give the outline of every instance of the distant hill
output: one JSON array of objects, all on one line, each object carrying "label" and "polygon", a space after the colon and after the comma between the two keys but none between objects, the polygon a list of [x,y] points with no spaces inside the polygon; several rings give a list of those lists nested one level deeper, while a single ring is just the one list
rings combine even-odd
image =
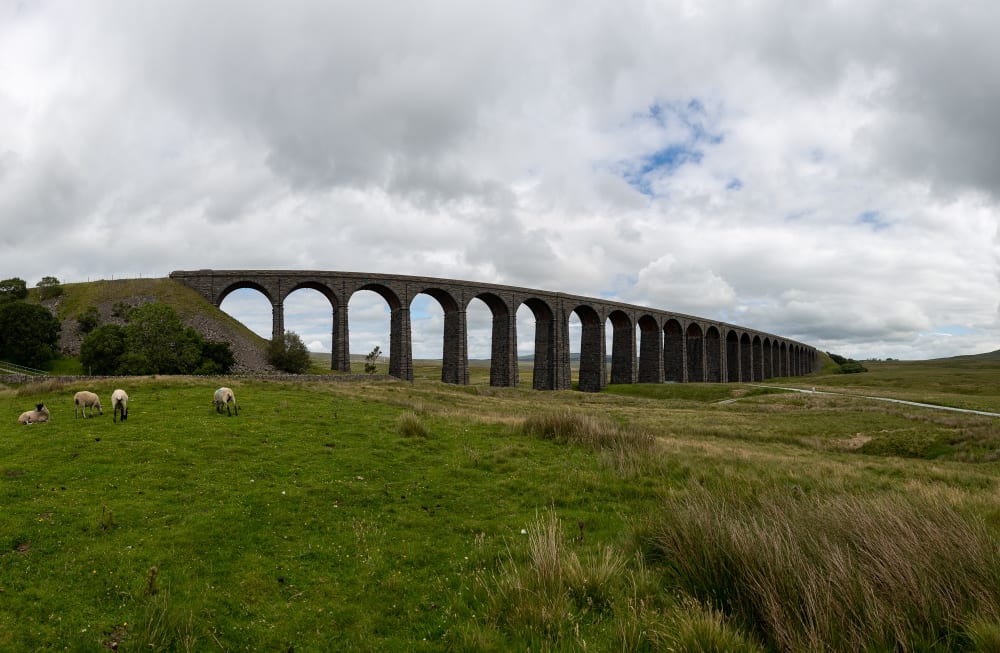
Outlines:
[{"label": "distant hill", "polygon": [[932,359],[935,361],[950,361],[973,362],[979,361],[984,362],[995,362],[1000,361],[1000,350],[979,354],[969,355],[965,355],[936,359]]},{"label": "distant hill", "polygon": [[267,342],[237,320],[211,304],[195,291],[169,278],[110,280],[63,284],[63,294],[55,299],[40,301],[37,289],[32,289],[27,300],[44,305],[61,321],[60,351],[67,356],[78,356],[84,336],[79,332],[77,318],[90,306],[95,306],[100,316],[100,324],[111,323],[124,324],[123,320],[115,315],[116,308],[159,302],[171,305],[184,323],[199,332],[206,340],[229,342],[237,362],[235,372],[257,372],[274,370],[266,361],[264,353]]}]

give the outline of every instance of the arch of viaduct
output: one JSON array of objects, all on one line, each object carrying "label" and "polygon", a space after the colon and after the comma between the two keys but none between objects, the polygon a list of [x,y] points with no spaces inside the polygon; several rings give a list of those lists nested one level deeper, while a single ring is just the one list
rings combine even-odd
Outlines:
[{"label": "arch of viaduct", "polygon": [[[380,294],[390,306],[389,374],[404,380],[413,380],[410,305],[417,294],[431,295],[441,306],[444,313],[442,382],[469,384],[466,308],[474,298],[483,301],[492,312],[491,386],[513,386],[519,383],[516,323],[517,309],[524,304],[534,313],[535,325],[533,389],[569,389],[571,385],[569,318],[575,312],[582,326],[578,379],[580,391],[598,391],[611,384],[678,382],[744,382],[811,373],[818,353],[814,348],[795,341],[746,328],[692,316],[582,296],[501,285],[428,277],[329,271],[221,270],[173,271],[169,277],[192,288],[218,308],[232,291],[248,288],[261,292],[272,305],[272,338],[285,334],[283,303],[290,294],[305,287],[323,293],[332,306],[332,340],[331,369],[350,372],[348,302],[354,293],[366,289]],[[606,353],[606,324],[612,327],[610,366]]]}]

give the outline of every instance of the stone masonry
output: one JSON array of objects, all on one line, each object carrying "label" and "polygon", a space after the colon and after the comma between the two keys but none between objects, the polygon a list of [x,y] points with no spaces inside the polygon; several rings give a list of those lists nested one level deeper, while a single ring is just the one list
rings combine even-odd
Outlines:
[{"label": "stone masonry", "polygon": [[[293,292],[306,287],[320,292],[331,302],[332,370],[351,371],[347,306],[352,295],[359,290],[372,290],[384,298],[390,309],[390,375],[403,380],[413,380],[410,305],[416,294],[426,294],[438,301],[444,312],[442,382],[457,384],[469,383],[466,308],[473,299],[481,299],[493,313],[490,383],[495,386],[513,386],[519,383],[516,344],[516,312],[524,304],[534,313],[535,325],[533,389],[569,389],[571,385],[569,318],[575,312],[582,326],[579,368],[579,389],[596,392],[611,383],[714,382],[750,382],[778,376],[798,376],[814,371],[818,353],[815,348],[786,338],[704,318],[582,296],[487,283],[427,277],[334,271],[222,270],[173,271],[169,277],[196,290],[217,307],[229,293],[247,287],[262,293],[272,305],[272,337],[284,334],[284,300]],[[609,321],[613,332],[609,370],[605,333]],[[638,349],[635,333],[639,329]]]}]

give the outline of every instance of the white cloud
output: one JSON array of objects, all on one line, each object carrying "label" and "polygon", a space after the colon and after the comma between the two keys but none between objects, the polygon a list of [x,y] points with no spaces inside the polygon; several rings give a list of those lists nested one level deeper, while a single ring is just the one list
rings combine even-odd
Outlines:
[{"label": "white cloud", "polygon": [[[571,13],[555,2],[401,4],[384,0],[354,5],[301,0],[281,5],[182,1],[124,5],[119,3],[23,2],[0,6],[0,275],[70,281],[117,276],[164,276],[173,269],[212,267],[338,269],[465,278],[635,301],[758,327],[853,356],[924,357],[1000,349],[997,296],[1000,289],[1000,43],[989,32],[1000,19],[1000,7],[983,0],[948,6],[897,0],[816,4],[761,0],[716,8],[702,3],[578,2]],[[352,352],[388,342],[384,301],[351,305]],[[308,303],[291,321],[310,345],[330,342],[329,309]],[[441,349],[438,321],[415,324],[415,356]],[[470,332],[470,351],[488,349],[489,325],[485,319]],[[269,334],[271,309],[255,307],[243,318]]]}]

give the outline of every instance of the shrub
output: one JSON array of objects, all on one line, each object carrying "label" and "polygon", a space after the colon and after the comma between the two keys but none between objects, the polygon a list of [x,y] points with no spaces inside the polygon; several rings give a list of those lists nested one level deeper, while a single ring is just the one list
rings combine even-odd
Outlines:
[{"label": "shrub", "polygon": [[268,346],[267,357],[270,364],[281,371],[298,374],[306,372],[311,365],[311,357],[308,350],[300,337],[292,331],[286,331],[282,337],[272,340]]},{"label": "shrub", "polygon": [[100,317],[98,310],[96,306],[88,306],[82,313],[77,316],[77,323],[79,332],[83,334],[87,334],[94,330],[99,325]]},{"label": "shrub", "polygon": [[847,374],[867,372],[867,368],[863,366],[860,362],[854,360],[850,360],[839,365],[838,373]]},{"label": "shrub", "polygon": [[381,353],[380,347],[376,345],[371,352],[365,356],[365,374],[375,374],[377,371],[377,363]]},{"label": "shrub", "polygon": [[205,341],[202,346],[201,363],[195,374],[207,374],[218,375],[230,373],[236,363],[236,360],[229,343],[225,342]]}]

